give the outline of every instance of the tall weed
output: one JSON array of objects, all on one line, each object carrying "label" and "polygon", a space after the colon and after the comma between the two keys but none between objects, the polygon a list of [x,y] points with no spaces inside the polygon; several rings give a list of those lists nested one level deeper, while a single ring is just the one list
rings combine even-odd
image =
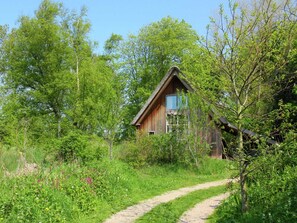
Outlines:
[{"label": "tall weed", "polygon": [[[169,134],[149,135],[143,132],[138,132],[135,141],[130,141],[123,144],[121,149],[118,155],[119,159],[124,161],[135,167],[141,167],[146,165],[159,164],[179,164],[187,166],[198,166],[207,154],[204,150],[190,148],[190,142],[185,138],[181,138],[177,137],[177,131]],[[203,147],[205,145],[200,145]]]}]

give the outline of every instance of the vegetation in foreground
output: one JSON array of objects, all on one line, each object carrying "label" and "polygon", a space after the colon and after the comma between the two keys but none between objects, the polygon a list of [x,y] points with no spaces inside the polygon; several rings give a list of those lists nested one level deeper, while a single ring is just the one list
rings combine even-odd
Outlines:
[{"label": "vegetation in foreground", "polygon": [[[122,209],[139,201],[161,193],[170,190],[203,182],[220,179],[228,177],[227,161],[206,158],[201,164],[201,168],[187,168],[177,164],[147,165],[137,169],[133,168],[125,162],[104,157],[99,160],[95,160],[84,163],[78,160],[69,162],[56,162],[52,165],[39,165],[39,171],[26,175],[14,175],[1,177],[0,222],[100,222],[112,214]],[[11,156],[12,152],[6,154]]]},{"label": "vegetation in foreground", "polygon": [[286,134],[286,138],[283,143],[279,144],[277,149],[270,151],[264,156],[259,156],[251,165],[252,174],[248,176],[247,192],[248,194],[248,204],[249,208],[247,212],[242,213],[241,209],[239,193],[236,193],[230,197],[227,201],[220,206],[216,212],[211,218],[210,222],[237,222],[247,223],[250,222],[297,222],[297,216],[296,210],[297,206],[297,190],[296,183],[297,175],[296,171],[297,159],[297,132],[291,130]]}]

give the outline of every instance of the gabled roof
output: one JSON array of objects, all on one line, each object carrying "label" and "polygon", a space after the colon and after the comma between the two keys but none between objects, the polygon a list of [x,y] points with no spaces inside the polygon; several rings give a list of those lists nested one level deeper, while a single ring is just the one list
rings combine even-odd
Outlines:
[{"label": "gabled roof", "polygon": [[177,77],[188,91],[193,91],[192,87],[180,76],[183,75],[180,70],[177,66],[173,66],[173,68],[172,66],[164,77],[151,95],[146,102],[142,108],[134,118],[132,122],[131,121],[131,125],[135,125],[135,126],[139,125],[143,117],[145,117],[153,105],[156,100],[157,100],[159,96],[166,88],[174,77]]}]

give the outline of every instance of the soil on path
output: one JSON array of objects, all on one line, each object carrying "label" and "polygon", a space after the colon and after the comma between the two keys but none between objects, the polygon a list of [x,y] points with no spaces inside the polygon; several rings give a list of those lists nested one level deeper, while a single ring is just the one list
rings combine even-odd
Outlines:
[{"label": "soil on path", "polygon": [[119,212],[113,215],[108,219],[104,222],[107,223],[131,223],[154,208],[155,207],[160,204],[168,202],[177,198],[185,195],[189,193],[197,190],[206,189],[211,187],[218,186],[226,184],[231,181],[228,179],[224,180],[205,183],[204,183],[193,186],[182,188],[175,190],[167,192],[163,194],[141,202],[135,205],[131,206],[126,209]]},{"label": "soil on path", "polygon": [[212,197],[199,203],[196,205],[191,209],[184,213],[180,219],[179,223],[202,223],[206,221],[208,217],[209,216],[214,212],[215,208],[219,206],[221,202],[229,196],[229,193],[225,193],[214,197]]}]

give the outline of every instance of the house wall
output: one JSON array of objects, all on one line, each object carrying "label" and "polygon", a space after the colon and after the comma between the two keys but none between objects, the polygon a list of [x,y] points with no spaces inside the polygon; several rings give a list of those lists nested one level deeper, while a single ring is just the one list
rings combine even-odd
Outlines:
[{"label": "house wall", "polygon": [[[175,94],[179,91],[186,91],[186,89],[182,83],[178,78],[174,76],[172,80],[159,97],[154,103],[151,109],[143,119],[138,127],[139,130],[150,133],[151,132],[155,134],[166,133],[166,95]],[[199,135],[201,138],[205,139],[211,148],[210,155],[211,157],[222,158],[223,147],[222,142],[220,129],[215,126],[206,129],[205,131],[201,131]]]},{"label": "house wall", "polygon": [[146,117],[145,116],[139,127],[140,130],[147,132],[153,132],[156,134],[161,133],[165,133],[166,131],[166,95],[172,94],[176,94],[179,91],[186,91],[186,89],[179,79],[173,75],[173,79],[161,94],[158,99],[154,104]]},{"label": "house wall", "polygon": [[217,126],[210,128],[209,133],[209,139],[208,137],[209,142],[208,142],[211,148],[210,155],[211,157],[222,158],[223,150],[223,145],[221,131]]}]

